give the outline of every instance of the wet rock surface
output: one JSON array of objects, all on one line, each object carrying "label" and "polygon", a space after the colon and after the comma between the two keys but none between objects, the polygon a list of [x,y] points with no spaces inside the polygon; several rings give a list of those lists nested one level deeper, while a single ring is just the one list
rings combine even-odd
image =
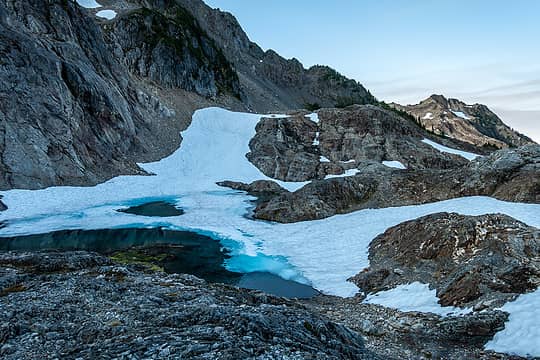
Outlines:
[{"label": "wet rock surface", "polygon": [[283,193],[259,204],[253,213],[256,218],[281,222],[291,222],[317,219],[361,209],[420,204],[467,196],[491,196],[501,200],[534,203],[540,203],[540,145],[528,145],[519,148],[496,151],[490,155],[476,159],[464,166],[453,169],[394,170],[373,162],[364,162],[357,165],[359,173],[353,176],[314,181],[292,193]]},{"label": "wet rock surface", "polygon": [[[302,358],[325,359],[329,358],[374,359],[378,357],[366,350],[359,334],[309,311],[298,303],[259,293],[221,285],[212,285],[190,275],[168,275],[156,272],[146,272],[131,266],[113,265],[110,260],[93,253],[62,253],[52,252],[28,254],[8,252],[0,254],[1,293],[0,300],[0,338],[3,359],[49,358],[94,358],[102,356],[132,358],[166,358],[177,357],[219,359],[253,358],[262,359],[298,359]],[[49,271],[44,262],[62,264]]]},{"label": "wet rock surface", "polygon": [[504,215],[466,216],[450,213],[439,213],[406,222],[391,228],[373,240],[369,249],[370,267],[350,279],[366,293],[376,292],[416,281],[429,284],[436,289],[440,304],[446,306],[474,307],[478,309],[498,307],[520,294],[535,290],[540,283],[540,230],[526,225],[514,219]]}]

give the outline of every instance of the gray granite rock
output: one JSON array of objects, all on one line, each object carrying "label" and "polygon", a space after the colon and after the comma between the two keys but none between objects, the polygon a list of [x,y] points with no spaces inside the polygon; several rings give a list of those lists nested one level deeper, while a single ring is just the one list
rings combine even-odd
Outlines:
[{"label": "gray granite rock", "polygon": [[[308,311],[298,303],[260,293],[223,285],[211,284],[189,275],[169,275],[116,265],[96,254],[79,252],[74,253],[44,252],[35,254],[19,253],[0,253],[0,352],[3,359],[48,358],[148,358],[156,359],[177,358],[222,359],[376,359],[380,358],[365,349],[361,335]],[[49,263],[68,264],[50,268]],[[11,277],[10,285],[2,280]]]}]

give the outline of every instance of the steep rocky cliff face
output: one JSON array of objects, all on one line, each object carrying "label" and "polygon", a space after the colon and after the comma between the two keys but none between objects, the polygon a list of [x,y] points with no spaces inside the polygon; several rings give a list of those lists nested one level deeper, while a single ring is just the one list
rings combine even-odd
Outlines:
[{"label": "steep rocky cliff face", "polygon": [[[37,188],[61,184],[80,185],[99,182],[118,174],[141,172],[135,162],[159,158],[171,152],[179,143],[177,132],[182,125],[176,114],[154,95],[134,82],[118,58],[112,55],[101,28],[72,1],[51,0],[45,4],[38,0],[18,1],[9,0],[0,4],[0,135],[0,151],[2,158],[0,165],[0,188]],[[174,137],[166,135],[172,131],[176,132]]]},{"label": "steep rocky cliff face", "polygon": [[103,3],[118,12],[118,16],[110,21],[96,17],[94,10],[84,9],[72,1],[5,0],[0,6],[0,189],[21,188],[40,188],[55,185],[86,185],[98,183],[120,174],[141,174],[136,162],[157,160],[169,154],[180,145],[179,132],[188,126],[194,109],[206,106],[217,105],[239,110],[268,111],[303,107],[307,104],[320,106],[353,103],[372,103],[376,100],[357,82],[343,77],[327,67],[314,67],[306,71],[297,60],[285,60],[272,51],[264,52],[250,41],[232,16],[209,8],[200,0],[127,0]]},{"label": "steep rocky cliff face", "polygon": [[306,70],[297,59],[285,59],[272,50],[264,51],[256,44],[251,42],[237,21],[231,14],[210,8],[201,1],[187,0],[176,1],[190,11],[200,23],[202,28],[208,33],[223,50],[228,59],[233,63],[238,74],[246,97],[245,102],[250,109],[258,111],[287,110],[301,108],[311,105],[326,107],[345,106],[353,104],[372,104],[376,102],[375,98],[359,83],[341,75],[331,68],[324,66],[314,66]]},{"label": "steep rocky cliff face", "polygon": [[196,93],[202,96],[215,98],[218,94],[227,94],[240,98],[240,86],[237,74],[225,57],[222,51],[206,34],[198,24],[197,20],[186,10],[179,6],[172,5],[161,12],[153,8],[144,7],[129,11],[115,21],[105,27],[105,31],[109,38],[109,42],[119,46],[121,50],[121,56],[130,72],[134,75],[148,79],[166,88],[172,89],[177,88]]},{"label": "steep rocky cliff face", "polygon": [[490,148],[497,148],[516,147],[532,143],[531,139],[521,134],[504,124],[501,119],[486,106],[481,104],[468,105],[456,99],[448,99],[441,95],[433,95],[417,104],[404,106],[397,104],[391,104],[396,108],[405,111],[413,116],[427,129],[439,134],[467,142],[475,145]]}]

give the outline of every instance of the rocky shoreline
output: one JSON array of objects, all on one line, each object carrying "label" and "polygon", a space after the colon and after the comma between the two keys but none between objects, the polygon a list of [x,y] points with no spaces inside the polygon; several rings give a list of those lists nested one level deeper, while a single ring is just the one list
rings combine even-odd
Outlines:
[{"label": "rocky shoreline", "polygon": [[174,357],[206,359],[238,359],[242,358],[265,359],[380,359],[377,355],[365,349],[362,337],[345,327],[312,312],[298,302],[224,285],[210,284],[191,275],[170,275],[152,271],[143,266],[119,266],[108,258],[89,252],[51,252],[19,253],[9,252],[0,254],[0,356],[5,359],[102,358],[138,359],[143,358],[164,359]]},{"label": "rocky shoreline", "polygon": [[504,327],[507,315],[500,311],[481,312],[463,316],[442,317],[437,315],[411,312],[406,313],[372,304],[363,304],[359,297],[345,299],[322,295],[308,300],[289,300],[225,285],[211,284],[190,275],[163,274],[142,265],[120,265],[98,254],[86,252],[8,252],[0,254],[0,354],[4,359],[63,358],[123,358],[127,359],[185,357],[203,359],[393,359],[466,358],[493,359],[516,359],[520,358],[483,350],[483,344]]}]

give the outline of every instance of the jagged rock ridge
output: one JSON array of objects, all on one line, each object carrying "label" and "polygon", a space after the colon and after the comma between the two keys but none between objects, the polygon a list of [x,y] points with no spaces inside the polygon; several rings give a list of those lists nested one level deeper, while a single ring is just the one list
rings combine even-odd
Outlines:
[{"label": "jagged rock ridge", "polygon": [[516,147],[532,143],[531,139],[521,134],[504,124],[501,119],[486,106],[481,104],[468,105],[457,99],[448,99],[441,95],[433,95],[417,104],[404,106],[394,103],[390,105],[404,111],[415,117],[427,130],[479,146],[490,148],[497,148]]},{"label": "jagged rock ridge", "polygon": [[433,169],[399,170],[391,169],[378,163],[370,162],[359,164],[360,172],[354,176],[313,181],[295,192],[280,193],[259,204],[255,210],[254,216],[261,219],[282,222],[292,222],[318,219],[362,209],[419,204],[466,196],[491,196],[501,200],[534,203],[540,203],[540,145],[529,145],[514,149],[499,150],[488,156],[479,158],[464,166],[453,169]]}]

